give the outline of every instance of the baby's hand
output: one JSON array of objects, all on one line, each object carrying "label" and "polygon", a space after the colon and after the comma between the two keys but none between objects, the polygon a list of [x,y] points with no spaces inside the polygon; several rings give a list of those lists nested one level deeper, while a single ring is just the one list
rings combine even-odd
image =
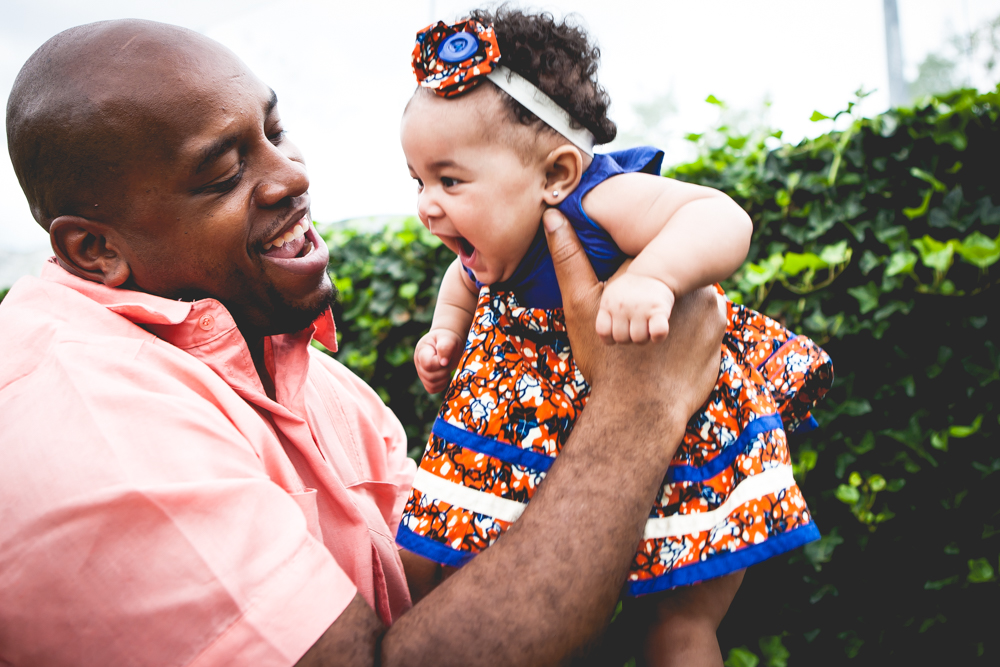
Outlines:
[{"label": "baby's hand", "polygon": [[423,336],[417,343],[414,354],[414,361],[418,375],[427,392],[434,394],[441,391],[447,387],[450,381],[450,373],[456,366],[464,346],[462,338],[452,330],[442,329],[433,329]]},{"label": "baby's hand", "polygon": [[606,343],[635,343],[660,342],[666,338],[669,330],[669,319],[675,299],[673,291],[664,282],[652,277],[632,274],[626,271],[616,279],[608,283],[603,293],[596,322],[596,333]]}]

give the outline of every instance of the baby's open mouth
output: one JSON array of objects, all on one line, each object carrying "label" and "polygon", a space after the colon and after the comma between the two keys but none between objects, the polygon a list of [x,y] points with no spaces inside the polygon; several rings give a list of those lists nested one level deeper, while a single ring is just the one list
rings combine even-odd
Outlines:
[{"label": "baby's open mouth", "polygon": [[459,237],[457,238],[460,249],[460,254],[465,257],[471,257],[475,251],[475,247],[470,243],[463,237]]}]

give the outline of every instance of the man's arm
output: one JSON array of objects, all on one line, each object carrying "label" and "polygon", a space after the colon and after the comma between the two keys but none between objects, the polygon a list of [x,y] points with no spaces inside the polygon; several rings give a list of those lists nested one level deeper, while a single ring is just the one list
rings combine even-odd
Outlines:
[{"label": "man's arm", "polygon": [[[502,539],[440,585],[378,640],[371,629],[375,614],[365,605],[351,604],[307,655],[331,655],[337,664],[373,664],[376,651],[383,665],[553,664],[572,658],[598,637],[610,618],[641,536],[649,510],[690,415],[701,405],[717,378],[719,341],[724,327],[715,296],[706,290],[694,293],[677,303],[675,328],[664,345],[603,347],[592,328],[602,290],[574,234],[557,211],[546,212],[546,232],[561,288],[573,353],[593,388],[586,408],[566,445],[527,510]],[[360,653],[327,647],[364,645]]]}]

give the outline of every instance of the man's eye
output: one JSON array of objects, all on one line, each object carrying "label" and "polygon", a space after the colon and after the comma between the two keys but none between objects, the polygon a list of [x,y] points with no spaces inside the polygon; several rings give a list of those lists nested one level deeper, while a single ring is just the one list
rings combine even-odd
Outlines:
[{"label": "man's eye", "polygon": [[459,182],[457,180],[449,177],[441,177],[441,182],[444,187],[450,187],[455,185]]},{"label": "man's eye", "polygon": [[238,171],[232,176],[222,181],[214,182],[195,190],[197,194],[206,193],[224,193],[233,190],[241,181],[244,169],[244,165],[241,161]]},{"label": "man's eye", "polygon": [[273,132],[267,136],[268,140],[275,145],[279,145],[286,135],[286,130],[280,129]]}]

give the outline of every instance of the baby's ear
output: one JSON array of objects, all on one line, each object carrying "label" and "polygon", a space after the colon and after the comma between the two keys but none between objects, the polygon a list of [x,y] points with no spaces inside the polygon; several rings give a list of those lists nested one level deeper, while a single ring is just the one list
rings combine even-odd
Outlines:
[{"label": "baby's ear", "polygon": [[582,154],[578,148],[570,144],[563,144],[551,151],[545,160],[545,171],[546,175],[544,199],[549,206],[556,206],[575,190],[581,179],[584,171]]},{"label": "baby's ear", "polygon": [[120,235],[108,224],[72,215],[66,215],[55,218],[49,226],[50,239],[53,250],[64,268],[77,276],[112,287],[119,287],[130,277],[130,268],[126,259],[120,251],[119,240]]}]

